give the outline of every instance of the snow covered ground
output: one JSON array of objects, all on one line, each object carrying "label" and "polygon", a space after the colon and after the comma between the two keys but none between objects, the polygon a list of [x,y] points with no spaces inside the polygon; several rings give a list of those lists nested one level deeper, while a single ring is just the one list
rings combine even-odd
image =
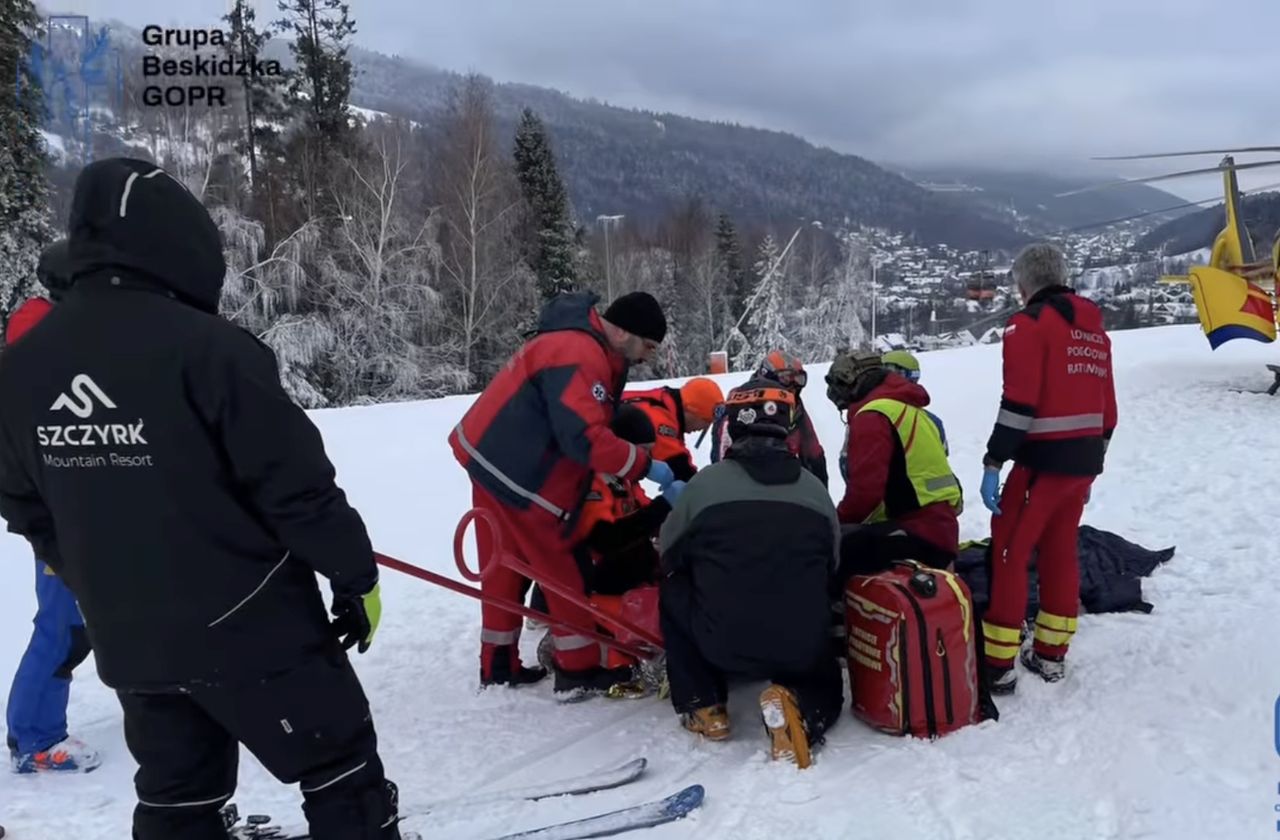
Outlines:
[{"label": "snow covered ground", "polygon": [[[639,835],[648,838],[1055,838],[1239,838],[1273,833],[1280,771],[1272,716],[1280,681],[1273,645],[1280,635],[1273,479],[1280,470],[1280,447],[1274,437],[1280,400],[1229,389],[1266,387],[1276,348],[1235,341],[1212,354],[1197,326],[1179,326],[1115,334],[1120,420],[1105,474],[1096,486],[1085,520],[1155,549],[1176,544],[1177,556],[1144,584],[1154,614],[1082,616],[1067,681],[1052,686],[1024,677],[1017,696],[1000,704],[1003,718],[930,743],[879,735],[846,714],[808,771],[770,764],[753,702],[759,685],[736,688],[730,703],[737,729],[727,744],[703,744],[681,730],[668,704],[655,699],[556,705],[548,682],[525,690],[477,692],[478,605],[468,599],[391,572],[384,572],[384,619],[373,649],[355,662],[372,700],[385,763],[400,786],[405,814],[459,795],[523,785],[648,755],[651,769],[632,786],[583,798],[490,806],[476,814],[442,807],[405,823],[433,838],[485,838],[659,796],[698,781],[707,787],[707,802],[692,818]],[[460,397],[430,402],[315,412],[344,487],[366,518],[379,550],[443,572],[451,573],[450,536],[469,499],[468,485],[444,438],[470,400]],[[104,751],[105,764],[91,775],[67,778],[0,776],[0,820],[14,840],[115,840],[128,834],[134,765],[123,744],[119,710],[110,691],[96,681],[91,660],[78,672],[71,705],[72,730]],[[948,427],[955,468],[967,490],[963,537],[985,536],[988,521],[977,494],[981,456],[998,400],[1000,347],[982,346],[922,355],[923,379]],[[24,541],[0,537],[0,682],[5,686],[25,643],[33,608],[31,559]],[[300,826],[299,793],[275,782],[247,755],[236,800],[243,812],[266,811]],[[808,397],[834,473],[844,427],[822,395],[821,368],[814,366]],[[537,635],[523,639],[530,660]]]}]

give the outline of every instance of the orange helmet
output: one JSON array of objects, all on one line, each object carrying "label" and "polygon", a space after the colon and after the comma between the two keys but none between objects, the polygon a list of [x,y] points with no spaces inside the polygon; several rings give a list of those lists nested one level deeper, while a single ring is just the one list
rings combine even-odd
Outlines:
[{"label": "orange helmet", "polygon": [[800,359],[775,348],[765,355],[755,373],[756,377],[768,379],[777,383],[797,394],[802,390],[807,382],[807,374]]},{"label": "orange helmet", "polygon": [[725,400],[720,386],[713,380],[703,377],[690,379],[680,390],[681,401],[684,409],[688,414],[707,424],[711,423],[714,419],[716,408]]}]

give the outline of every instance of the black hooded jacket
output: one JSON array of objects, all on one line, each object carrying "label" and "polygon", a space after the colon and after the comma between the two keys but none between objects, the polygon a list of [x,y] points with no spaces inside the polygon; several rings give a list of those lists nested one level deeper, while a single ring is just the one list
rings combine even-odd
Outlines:
[{"label": "black hooded jacket", "polygon": [[248,680],[293,666],[306,656],[335,644],[315,573],[329,577],[336,597],[366,593],[378,577],[364,524],[340,491],[317,429],[281,388],[274,355],[254,337],[215,315],[225,270],[218,231],[199,201],[170,176],[143,160],[109,159],[86,166],[77,182],[70,220],[70,256],[74,283],[59,305],[26,338],[5,352],[0,367],[0,515],[70,587],[79,601],[103,681],[112,687],[157,689]]},{"label": "black hooded jacket", "polygon": [[662,608],[689,631],[703,657],[724,671],[772,677],[780,673],[803,673],[829,654],[831,577],[836,569],[840,530],[835,507],[821,482],[801,465],[784,440],[752,436],[734,440],[724,459],[697,472],[679,498],[661,530]]}]

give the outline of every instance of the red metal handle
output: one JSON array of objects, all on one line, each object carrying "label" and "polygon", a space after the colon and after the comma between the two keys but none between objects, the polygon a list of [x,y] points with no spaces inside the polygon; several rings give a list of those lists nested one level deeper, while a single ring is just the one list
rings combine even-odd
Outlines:
[{"label": "red metal handle", "polygon": [[638,659],[646,659],[654,656],[655,652],[642,645],[627,644],[597,631],[555,618],[545,613],[505,599],[486,596],[480,590],[390,556],[375,552],[375,560],[380,565],[434,584],[510,612],[544,622],[549,625],[561,627],[575,634],[589,638],[599,643],[616,649]]},{"label": "red metal handle", "polygon": [[638,627],[620,616],[616,616],[596,606],[582,593],[536,572],[528,563],[520,560],[507,552],[500,556],[500,561],[519,574],[539,584],[543,589],[570,601],[587,611],[603,625],[619,627],[638,638],[658,652],[663,650],[662,640],[643,628]]},{"label": "red metal handle", "polygon": [[[614,616],[592,604],[584,594],[546,576],[504,549],[502,531],[496,517],[488,510],[479,507],[467,510],[460,519],[455,531],[453,545],[455,564],[463,578],[472,582],[480,582],[498,566],[503,566],[540,585],[543,589],[571,602],[589,613],[604,626],[620,628],[643,641],[651,650],[645,654],[645,659],[663,650],[662,640],[650,632],[618,616]],[[479,529],[481,520],[489,529],[492,545],[488,557],[480,555],[478,571],[472,571],[466,564],[463,544],[468,526],[475,521]],[[484,601],[507,609],[515,603],[485,597]],[[555,620],[538,613],[538,618],[554,625],[569,626],[564,622]],[[399,565],[388,566],[410,574],[403,561],[396,561]],[[601,637],[574,627],[575,632],[597,639]],[[610,644],[621,650],[625,649],[615,641]]]},{"label": "red metal handle", "polygon": [[[494,554],[500,556],[502,549],[502,536],[496,522],[488,512],[478,508],[472,508],[463,514],[455,530],[453,545],[455,562],[460,574],[464,579],[474,582],[481,582],[487,569],[484,556],[478,556],[478,572],[472,572],[466,564],[463,543],[468,525],[475,519],[484,519],[490,530],[494,547]],[[480,542],[477,537],[477,549]]]}]

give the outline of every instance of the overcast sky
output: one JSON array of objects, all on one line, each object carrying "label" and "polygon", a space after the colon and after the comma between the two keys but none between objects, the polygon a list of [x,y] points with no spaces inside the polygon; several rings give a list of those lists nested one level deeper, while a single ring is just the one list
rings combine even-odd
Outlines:
[{"label": "overcast sky", "polygon": [[[1216,163],[1216,156],[1137,164],[1114,170],[1088,160],[1091,155],[1280,144],[1280,53],[1273,42],[1280,27],[1280,0],[1235,0],[1221,11],[1207,0],[798,0],[349,0],[361,45],[459,71],[475,70],[497,79],[543,85],[616,104],[721,119],[792,132],[816,143],[884,162],[911,164],[959,163],[1134,176]],[[225,12],[229,0],[64,0],[59,7],[140,25],[210,26]],[[1158,185],[1191,198],[1208,197],[1218,188],[1213,178]],[[1280,182],[1279,167],[1240,176],[1246,189]],[[275,16],[275,0],[258,0],[261,16]],[[1278,154],[1240,160],[1280,159]]]}]

